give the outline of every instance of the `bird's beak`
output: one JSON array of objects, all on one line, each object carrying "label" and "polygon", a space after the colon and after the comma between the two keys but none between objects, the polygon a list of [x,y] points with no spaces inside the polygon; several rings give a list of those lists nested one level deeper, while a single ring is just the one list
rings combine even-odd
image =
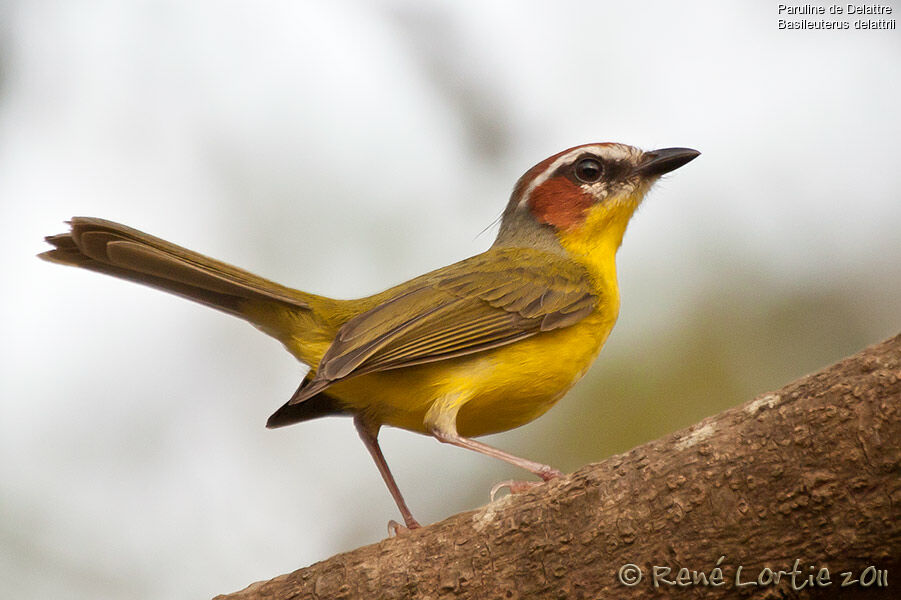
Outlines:
[{"label": "bird's beak", "polygon": [[635,169],[635,173],[643,177],[656,177],[672,171],[686,164],[701,154],[699,151],[687,148],[666,148],[644,152],[638,164]]}]

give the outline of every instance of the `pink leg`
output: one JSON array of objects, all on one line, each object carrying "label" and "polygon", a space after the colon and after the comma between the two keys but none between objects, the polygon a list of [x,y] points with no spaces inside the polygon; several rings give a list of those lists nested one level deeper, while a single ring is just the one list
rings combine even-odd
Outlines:
[{"label": "pink leg", "polygon": [[[359,416],[354,416],[354,423],[363,442],[375,462],[378,469],[401,513],[407,529],[418,529],[421,525],[415,520],[406,504],[385,460],[377,440],[378,427],[373,428],[367,425]],[[392,520],[389,524],[389,530],[393,529],[396,534],[400,530],[400,526]]]},{"label": "pink leg", "polygon": [[562,472],[548,465],[518,457],[486,444],[461,436],[455,432],[440,431],[435,427],[431,433],[439,441],[475,451],[502,460],[530,471],[545,481],[561,476]]}]

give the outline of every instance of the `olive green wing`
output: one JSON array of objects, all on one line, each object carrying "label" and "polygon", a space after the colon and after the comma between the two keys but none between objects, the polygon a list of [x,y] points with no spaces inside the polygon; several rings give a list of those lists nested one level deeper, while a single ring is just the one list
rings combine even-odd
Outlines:
[{"label": "olive green wing", "polygon": [[490,251],[416,280],[408,287],[369,310],[347,321],[339,330],[334,341],[324,355],[313,378],[304,382],[288,404],[297,404],[315,395],[340,380],[362,374],[417,365],[475,353],[505,345],[540,333],[573,325],[595,310],[599,299],[591,290],[587,273],[580,266],[555,255],[518,250],[515,263],[509,251]]}]

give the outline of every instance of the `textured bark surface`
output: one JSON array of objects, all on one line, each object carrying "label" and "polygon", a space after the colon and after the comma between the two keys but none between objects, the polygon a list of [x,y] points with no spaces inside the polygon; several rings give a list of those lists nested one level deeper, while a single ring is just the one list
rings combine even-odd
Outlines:
[{"label": "textured bark surface", "polygon": [[[830,367],[676,433],[592,465],[527,493],[502,499],[476,511],[460,514],[410,534],[354,550],[218,599],[312,598],[647,598],[796,597],[901,598],[901,334]],[[692,582],[702,571],[709,579],[721,556],[722,585],[654,583],[653,567],[670,567],[665,581],[679,582],[679,568],[687,568],[684,581]],[[621,582],[620,569],[630,563],[642,571],[642,580],[632,587]],[[740,583],[771,580],[768,569],[785,571],[778,584],[738,586],[735,576],[741,565]],[[828,568],[829,587],[809,584],[811,575],[825,581],[821,568]],[[795,587],[808,583],[801,591],[793,589],[791,572],[798,559]],[[842,587],[848,571],[861,582]]]}]

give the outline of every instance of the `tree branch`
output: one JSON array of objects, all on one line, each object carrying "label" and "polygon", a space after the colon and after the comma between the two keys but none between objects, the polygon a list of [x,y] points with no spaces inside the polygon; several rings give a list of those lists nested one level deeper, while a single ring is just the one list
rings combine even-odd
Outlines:
[{"label": "tree branch", "polygon": [[[400,537],[357,549],[218,599],[305,598],[560,598],[731,597],[752,593],[757,597],[836,597],[887,598],[901,583],[901,335],[897,336],[828,368],[681,431],[577,471],[527,493],[504,499]],[[642,571],[642,581],[631,587],[621,582],[620,569],[629,563]],[[739,586],[776,577],[764,568],[784,572],[778,584]],[[847,570],[858,582],[842,588]],[[706,586],[699,580],[701,571],[709,582]],[[621,577],[636,576],[626,568]]]}]

